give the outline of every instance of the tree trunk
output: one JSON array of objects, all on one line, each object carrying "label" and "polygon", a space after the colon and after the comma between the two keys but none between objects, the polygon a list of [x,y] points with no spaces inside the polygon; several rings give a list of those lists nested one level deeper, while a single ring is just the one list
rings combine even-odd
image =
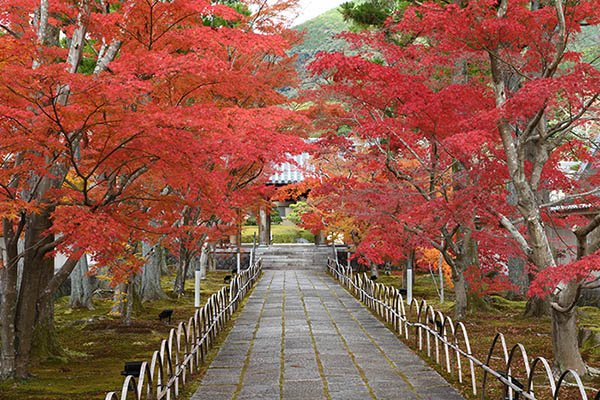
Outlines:
[{"label": "tree trunk", "polygon": [[206,279],[207,270],[209,259],[209,253],[208,255],[209,250],[208,245],[205,244],[202,248],[202,249],[199,262],[200,262],[200,267],[201,279]]},{"label": "tree trunk", "polygon": [[207,250],[208,256],[208,271],[216,271],[217,269],[217,262],[215,254],[215,245],[210,243],[209,242]]},{"label": "tree trunk", "polygon": [[54,258],[46,256],[53,248],[54,236],[46,234],[51,224],[49,217],[50,211],[46,211],[26,216],[15,226],[24,227],[23,233],[19,228],[14,232],[14,221],[3,220],[3,237],[6,250],[6,264],[0,271],[0,378],[4,379],[12,377],[21,379],[28,377],[32,352],[42,355],[61,353],[55,336],[53,320],[54,308],[54,295],[61,284],[65,281],[75,264],[74,259],[67,262],[55,276]]},{"label": "tree trunk", "polygon": [[189,251],[183,248],[183,245],[180,250],[180,254],[177,266],[176,278],[175,280],[173,292],[178,296],[184,295],[185,290],[185,283],[187,272],[189,268],[190,260],[190,256]]},{"label": "tree trunk", "polygon": [[[17,252],[17,245],[16,240],[11,245],[8,227],[6,221],[4,223],[4,236],[3,238],[7,255],[7,259],[3,261],[4,267],[0,268],[0,379],[5,379],[13,377],[16,367],[16,332],[15,328],[16,310],[18,294],[17,282],[18,278],[18,263],[16,262]],[[3,252],[0,248],[0,257],[3,257]]]},{"label": "tree trunk", "polygon": [[271,237],[271,219],[270,210],[268,206],[261,206],[259,212],[258,225],[259,223],[259,244],[265,246],[270,245],[271,240],[270,235]]},{"label": "tree trunk", "polygon": [[43,291],[54,275],[55,269],[54,257],[44,257],[41,262],[44,267],[42,269],[42,283],[41,290],[38,296],[38,300],[36,310],[36,317],[34,326],[32,350],[34,355],[41,358],[46,358],[49,356],[57,356],[63,353],[56,334],[54,322],[54,306],[55,296],[44,296]]},{"label": "tree trunk", "polygon": [[124,301],[124,311],[122,315],[122,321],[124,325],[129,326],[131,325],[133,311],[134,295],[135,290],[134,286],[135,286],[133,281],[130,281],[126,286],[126,293]]},{"label": "tree trunk", "polygon": [[582,376],[588,372],[579,350],[578,341],[577,317],[576,306],[570,312],[560,312],[554,309],[551,310],[552,322],[552,341],[555,360],[555,366],[559,371],[563,371],[570,369],[575,371]]},{"label": "tree trunk", "polygon": [[468,302],[468,294],[467,283],[463,271],[456,271],[453,275],[454,290],[455,294],[455,299],[454,316],[455,320],[461,320],[466,317]]},{"label": "tree trunk", "polygon": [[33,338],[32,355],[39,359],[45,359],[51,356],[59,356],[63,354],[63,351],[59,343],[55,329],[54,320],[54,296],[46,298],[38,303],[35,326],[34,324]]},{"label": "tree trunk", "polygon": [[118,284],[115,288],[113,296],[113,305],[110,312],[110,315],[117,316],[122,316],[124,312],[126,289],[127,289],[125,284]]},{"label": "tree trunk", "polygon": [[79,308],[84,308],[90,310],[94,310],[92,299],[96,284],[95,278],[88,276],[89,269],[86,255],[83,255],[80,259],[76,267],[70,275],[71,281],[70,307],[74,309]]},{"label": "tree trunk", "polygon": [[190,264],[188,269],[187,272],[186,278],[189,279],[193,279],[195,276],[195,271],[200,269],[200,257],[196,256],[192,256],[190,260]]},{"label": "tree trunk", "polygon": [[370,265],[370,276],[372,277],[379,278],[379,272],[378,268],[376,264],[371,262]]},{"label": "tree trunk", "polygon": [[529,274],[526,273],[526,260],[522,258],[518,257],[508,257],[508,273],[510,281],[517,289],[514,295],[519,296],[526,296],[529,285]]},{"label": "tree trunk", "polygon": [[555,367],[562,372],[568,369],[575,370],[579,375],[584,375],[588,372],[579,350],[578,341],[577,316],[577,310],[576,303],[580,295],[580,286],[578,282],[571,281],[565,284],[561,284],[559,294],[554,297],[556,301],[551,303],[552,329],[552,341],[555,360],[554,359]]},{"label": "tree trunk", "polygon": [[[45,317],[40,317],[39,312],[53,309],[52,304],[38,304],[41,293],[46,287],[54,273],[54,259],[46,257],[46,252],[39,249],[52,242],[54,238],[46,234],[51,225],[48,211],[38,214],[34,214],[28,217],[27,226],[25,230],[25,244],[24,265],[20,288],[19,289],[15,323],[16,331],[16,354],[15,377],[20,378],[28,378],[31,354],[34,343],[33,338],[36,321],[43,321],[40,330],[45,331],[42,337],[53,338],[53,324],[49,324]],[[49,343],[37,343],[44,346]]]},{"label": "tree trunk", "polygon": [[[534,263],[539,269],[539,274],[546,268],[551,268],[556,266],[549,240],[546,233],[544,225],[538,210],[536,209],[521,215],[527,215],[531,217],[528,221],[527,225],[529,237],[529,242],[533,250],[530,257]],[[550,314],[549,303],[545,300],[537,297],[533,297],[528,300],[524,314],[527,317],[542,317]],[[530,283],[534,278],[530,277]]]},{"label": "tree trunk", "polygon": [[468,297],[468,283],[465,278],[464,273],[469,266],[478,266],[479,262],[478,255],[478,244],[472,237],[472,229],[461,226],[457,233],[455,238],[445,235],[446,242],[454,245],[449,246],[455,248],[456,255],[454,257],[446,251],[442,251],[442,255],[446,261],[452,268],[452,279],[454,284],[455,298],[455,304],[454,315],[456,320],[460,320],[466,318],[467,309],[469,304]]},{"label": "tree trunk", "polygon": [[550,315],[550,309],[549,302],[536,296],[529,298],[526,304],[525,310],[523,316],[531,318],[539,318]]},{"label": "tree trunk", "polygon": [[169,253],[168,252],[167,248],[162,247],[161,252],[161,258],[160,262],[161,270],[161,275],[167,275],[170,273],[169,266],[167,262]]},{"label": "tree trunk", "polygon": [[128,281],[123,285],[122,308],[121,320],[124,326],[131,326],[133,318],[134,311],[139,311],[141,308],[141,300],[138,294],[140,290],[141,282],[141,274],[135,274],[137,275],[130,276]]},{"label": "tree trunk", "polygon": [[146,262],[142,272],[140,291],[139,295],[142,303],[143,302],[167,298],[161,286],[161,277],[162,265],[164,261],[164,248],[158,244],[153,247],[149,246],[146,242],[142,242],[142,253],[146,258]]},{"label": "tree trunk", "polygon": [[[552,145],[545,140],[548,136],[547,119],[544,106],[524,125],[528,128],[515,137],[515,128],[507,121],[499,122],[498,127],[505,151],[507,168],[513,184],[517,207],[526,225],[528,235],[526,239],[514,225],[507,224],[511,233],[532,262],[538,267],[538,273],[543,273],[543,269],[556,267],[556,262],[540,211],[540,185],[543,169],[550,158],[550,153],[553,149]],[[576,314],[573,309],[580,292],[571,290],[574,286],[578,287],[578,283],[570,282],[562,285],[558,300],[558,307],[552,306],[553,347],[556,366],[562,369],[571,368],[579,372],[586,372],[577,345]],[[494,52],[490,52],[490,63],[497,108],[503,107],[508,98],[509,77],[514,74]],[[536,299],[527,308],[527,314],[538,314],[542,308]],[[498,8],[498,18],[505,18],[507,6]],[[530,163],[531,173],[525,170],[526,161]],[[557,54],[556,61],[560,60],[561,54]],[[558,51],[564,51],[564,47]]]}]

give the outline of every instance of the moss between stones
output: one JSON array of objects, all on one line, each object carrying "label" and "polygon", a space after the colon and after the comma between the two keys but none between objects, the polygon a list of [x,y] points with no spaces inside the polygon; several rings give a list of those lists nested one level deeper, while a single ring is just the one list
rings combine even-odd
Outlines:
[{"label": "moss between stones", "polygon": [[[257,335],[260,325],[260,321],[262,317],[264,310],[266,301],[263,301],[259,314],[257,318],[257,322],[253,331],[252,336],[251,342],[245,357],[240,376],[240,380],[232,397],[233,399],[237,399],[243,388],[243,380],[247,371],[249,367],[251,354],[253,349],[255,339]],[[263,298],[264,300],[268,296],[273,278],[272,278],[268,285],[266,292]]]},{"label": "moss between stones", "polygon": [[[315,337],[313,332],[312,321],[310,320],[303,294],[300,289],[301,295],[300,298],[303,306],[303,310],[308,324],[312,346],[315,353],[318,370],[323,386],[324,394],[327,400],[331,400],[331,395],[329,391],[329,387],[324,370],[323,366],[318,349]],[[324,307],[324,305],[321,299],[320,300]],[[329,311],[327,311],[330,317],[331,318]]]}]

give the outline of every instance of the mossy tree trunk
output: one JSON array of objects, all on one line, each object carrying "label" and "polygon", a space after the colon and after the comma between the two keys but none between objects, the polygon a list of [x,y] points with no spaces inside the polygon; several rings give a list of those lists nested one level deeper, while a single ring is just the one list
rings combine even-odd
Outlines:
[{"label": "mossy tree trunk", "polygon": [[159,244],[152,246],[144,242],[142,245],[142,250],[143,256],[147,259],[142,271],[141,282],[139,294],[142,303],[143,302],[167,298],[161,286],[161,276],[163,268],[166,263],[165,258],[165,249]]},{"label": "mossy tree trunk", "polygon": [[130,326],[132,321],[134,300],[135,292],[135,287],[134,283],[130,281],[126,286],[123,311],[122,316],[122,323],[127,326]]},{"label": "mossy tree trunk", "polygon": [[190,265],[188,269],[186,277],[189,279],[193,279],[195,275],[195,271],[200,269],[200,257],[197,255],[193,256],[192,256],[190,261]]},{"label": "mossy tree trunk", "polygon": [[455,320],[463,320],[466,316],[468,304],[468,285],[464,276],[464,271],[453,271],[452,278],[454,285],[455,298],[454,317]]},{"label": "mossy tree trunk", "polygon": [[176,275],[173,291],[177,296],[182,296],[185,292],[185,283],[192,256],[190,251],[186,249],[183,245],[181,245],[179,255],[177,266]]},{"label": "mossy tree trunk", "polygon": [[[560,371],[571,369],[575,370],[578,374],[583,375],[587,374],[587,369],[584,364],[579,350],[577,320],[577,307],[574,306],[567,310],[559,310],[551,306],[552,326],[551,334],[555,361],[555,367]],[[577,283],[573,282],[569,282],[563,289],[564,294],[561,292],[561,298],[572,297],[567,302],[573,302],[580,295],[577,293],[579,290]]]},{"label": "mossy tree trunk", "polygon": [[375,279],[379,278],[379,270],[377,264],[376,264],[372,262],[370,264],[370,275],[372,279],[374,277]]},{"label": "mossy tree trunk", "polygon": [[[75,266],[77,259],[71,258],[55,273],[54,258],[47,255],[54,249],[55,243],[54,236],[47,234],[51,224],[50,218],[51,210],[46,210],[36,214],[24,215],[17,226],[5,219],[3,223],[3,233],[6,256],[5,265],[0,271],[0,288],[1,292],[0,319],[0,378],[28,378],[32,353],[43,355],[57,352],[59,348],[55,336],[53,321],[54,295],[59,286],[64,282]],[[19,243],[22,239],[24,251],[19,251]]]},{"label": "mossy tree trunk", "polygon": [[465,272],[469,266],[478,265],[478,256],[477,243],[472,237],[472,229],[462,226],[457,226],[451,233],[443,228],[444,240],[443,245],[434,243],[434,247],[438,249],[452,270],[452,278],[454,285],[455,298],[454,317],[457,321],[465,318],[469,306],[468,283],[465,277]]},{"label": "mossy tree trunk", "polygon": [[0,375],[0,379],[13,378],[16,367],[16,332],[15,328],[16,314],[16,310],[18,295],[17,285],[18,279],[18,262],[11,262],[11,260],[17,260],[18,251],[17,246],[18,237],[14,237],[14,232],[11,226],[9,227],[5,219],[3,228],[4,234],[4,242],[5,248],[0,250],[0,258],[3,257],[5,250],[7,255],[6,260],[2,260],[3,267],[0,270]]},{"label": "mossy tree trunk", "polygon": [[71,291],[69,304],[71,308],[75,309],[78,308],[84,308],[90,310],[94,309],[93,302],[92,300],[94,291],[96,288],[96,278],[89,276],[89,268],[86,254],[83,255],[78,262],[77,265],[70,276],[71,280]]},{"label": "mossy tree trunk", "polygon": [[142,307],[141,297],[139,295],[141,283],[141,274],[137,274],[130,277],[127,282],[123,284],[123,288],[121,306],[122,313],[121,314],[121,320],[124,326],[131,326],[133,321],[134,313],[140,311]]},{"label": "mossy tree trunk", "polygon": [[124,312],[125,300],[127,289],[126,284],[120,283],[115,287],[113,295],[113,305],[110,312],[110,315],[115,316],[122,316]]},{"label": "mossy tree trunk", "polygon": [[209,262],[209,248],[208,244],[205,244],[202,248],[202,249],[199,262],[200,264],[200,269],[201,279],[206,279],[207,270]]},{"label": "mossy tree trunk", "polygon": [[55,328],[54,321],[54,299],[52,296],[51,298],[44,300],[38,304],[38,311],[36,317],[36,321],[33,333],[33,338],[32,355],[38,358],[43,359],[53,356],[59,356],[63,354],[63,350],[59,342]]},{"label": "mossy tree trunk", "polygon": [[216,271],[217,269],[217,261],[215,253],[215,244],[213,243],[208,243],[208,247],[207,251],[208,255],[208,263],[207,268],[208,266],[208,271]]}]

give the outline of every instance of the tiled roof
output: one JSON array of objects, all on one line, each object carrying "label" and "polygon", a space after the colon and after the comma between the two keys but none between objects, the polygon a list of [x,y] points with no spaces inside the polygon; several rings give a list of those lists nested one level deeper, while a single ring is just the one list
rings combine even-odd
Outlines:
[{"label": "tiled roof", "polygon": [[283,163],[277,166],[276,167],[277,172],[270,177],[269,183],[276,185],[298,183],[304,181],[306,171],[310,169],[309,160],[310,156],[306,152],[298,155],[290,156],[292,162],[288,163]]}]

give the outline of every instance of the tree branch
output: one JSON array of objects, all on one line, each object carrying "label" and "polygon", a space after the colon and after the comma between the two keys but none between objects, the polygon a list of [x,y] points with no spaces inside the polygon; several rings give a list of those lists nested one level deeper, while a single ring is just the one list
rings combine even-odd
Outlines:
[{"label": "tree branch", "polygon": [[96,65],[94,70],[94,74],[97,75],[103,72],[108,70],[109,63],[113,61],[121,48],[122,42],[117,40],[113,40],[110,45],[103,45],[99,53]]},{"label": "tree branch", "polygon": [[553,136],[554,134],[562,132],[570,127],[573,123],[578,120],[587,113],[589,109],[594,103],[599,98],[600,94],[595,94],[586,102],[584,104],[577,114],[569,118],[558,123],[552,128],[547,131],[546,137],[549,138]]},{"label": "tree branch", "polygon": [[568,35],[566,27],[566,21],[565,19],[563,1],[561,0],[555,0],[555,6],[558,24],[558,33],[559,41],[557,45],[555,57],[544,72],[543,76],[547,78],[553,76],[557,69],[560,63],[563,58],[566,48],[568,39]]},{"label": "tree branch", "polygon": [[576,236],[586,236],[594,230],[600,226],[600,213],[599,213],[586,225],[578,228],[573,231]]},{"label": "tree branch", "polygon": [[74,255],[70,256],[57,273],[55,273],[51,280],[50,280],[38,299],[38,303],[44,303],[42,302],[53,295],[65,281],[69,276],[77,264],[80,257],[76,257]]},{"label": "tree branch", "polygon": [[0,29],[2,29],[12,36],[18,39],[20,39],[22,35],[19,34],[11,29],[7,26],[3,24],[0,24]]},{"label": "tree branch", "polygon": [[505,216],[499,213],[495,213],[499,217],[500,223],[504,228],[508,230],[511,235],[516,241],[527,256],[530,257],[533,253],[533,249],[529,245],[524,237],[519,231],[513,223]]}]

